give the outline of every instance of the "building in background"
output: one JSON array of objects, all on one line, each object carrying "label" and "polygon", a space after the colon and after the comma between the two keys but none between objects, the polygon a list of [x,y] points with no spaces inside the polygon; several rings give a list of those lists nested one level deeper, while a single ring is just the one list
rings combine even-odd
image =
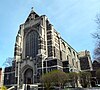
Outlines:
[{"label": "building in background", "polygon": [[93,61],[92,65],[93,67],[94,72],[95,71],[99,69],[100,69],[100,62],[99,62],[95,60],[96,61]]},{"label": "building in background", "polygon": [[99,84],[100,86],[100,78],[97,78],[96,72],[98,71],[96,70],[100,70],[100,62],[95,60],[94,60],[92,64],[93,67],[93,71],[91,72],[92,74],[92,81],[91,82],[93,83],[91,83],[94,87],[98,85]]},{"label": "building in background", "polygon": [[84,51],[79,52],[80,65],[82,71],[92,71],[93,70],[91,58],[90,53],[90,52],[86,50]]},{"label": "building in background", "polygon": [[2,72],[2,68],[0,68],[0,88],[2,85],[2,79],[3,73]]},{"label": "building in background", "polygon": [[4,74],[3,79],[4,77],[3,84],[4,85],[9,88],[9,87],[14,86],[16,85],[16,81],[15,72],[15,62],[13,60],[12,65],[13,66],[5,67],[3,72]]},{"label": "building in background", "polygon": [[12,70],[12,66],[10,67],[6,67],[4,70],[4,82],[3,82],[6,87],[10,87],[15,85],[16,84],[15,71]]}]

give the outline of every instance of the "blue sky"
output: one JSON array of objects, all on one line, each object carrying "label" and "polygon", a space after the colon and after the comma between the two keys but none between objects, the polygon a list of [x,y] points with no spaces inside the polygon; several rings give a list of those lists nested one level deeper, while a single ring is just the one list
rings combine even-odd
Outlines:
[{"label": "blue sky", "polygon": [[90,51],[91,53],[91,57],[93,54],[93,50],[95,46],[95,40],[93,40],[91,33],[95,32],[97,28],[95,21],[96,14],[100,13],[100,0],[3,0],[1,1],[0,2],[0,67],[2,67],[2,65],[8,56],[9,57],[13,57],[14,49],[15,38],[17,34],[19,27],[20,24],[24,23],[24,22],[28,16],[29,12],[30,14],[31,7],[34,7],[34,10],[40,15],[45,15],[49,18],[50,22],[54,25],[55,28],[61,35],[72,47],[78,51],[84,50],[86,49]]}]

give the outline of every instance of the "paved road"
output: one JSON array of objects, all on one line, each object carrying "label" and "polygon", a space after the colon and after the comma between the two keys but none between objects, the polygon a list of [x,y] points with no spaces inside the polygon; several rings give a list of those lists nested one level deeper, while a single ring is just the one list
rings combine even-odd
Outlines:
[{"label": "paved road", "polygon": [[97,87],[93,88],[69,88],[63,90],[100,90],[100,87]]}]

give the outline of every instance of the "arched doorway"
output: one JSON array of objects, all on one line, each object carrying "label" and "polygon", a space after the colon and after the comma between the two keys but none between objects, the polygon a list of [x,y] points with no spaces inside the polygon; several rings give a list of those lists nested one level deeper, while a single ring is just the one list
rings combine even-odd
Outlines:
[{"label": "arched doorway", "polygon": [[24,76],[24,84],[33,84],[33,70],[29,68],[25,71]]},{"label": "arched doorway", "polygon": [[91,82],[91,86],[94,87],[96,87],[96,81],[92,80]]}]

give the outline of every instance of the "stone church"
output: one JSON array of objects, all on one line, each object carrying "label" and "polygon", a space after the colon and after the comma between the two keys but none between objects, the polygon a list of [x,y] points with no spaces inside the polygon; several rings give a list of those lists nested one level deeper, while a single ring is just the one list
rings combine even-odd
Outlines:
[{"label": "stone church", "polygon": [[40,83],[40,79],[41,75],[47,72],[49,72],[56,69],[61,70],[65,72],[78,72],[81,70],[79,57],[79,53],[66,42],[55,29],[51,23],[50,24],[48,17],[44,15],[39,15],[32,9],[29,15],[24,23],[20,25],[16,39],[14,51],[15,70],[15,72],[16,82],[18,86],[19,87],[24,85],[22,84],[36,84]]}]

